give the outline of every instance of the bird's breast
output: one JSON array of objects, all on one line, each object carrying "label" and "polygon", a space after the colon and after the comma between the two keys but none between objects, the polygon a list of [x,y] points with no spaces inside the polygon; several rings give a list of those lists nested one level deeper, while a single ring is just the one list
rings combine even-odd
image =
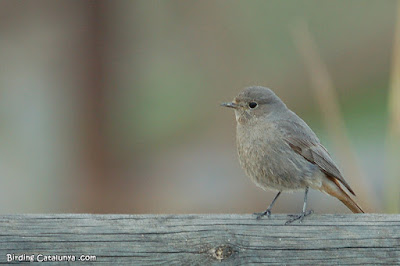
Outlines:
[{"label": "bird's breast", "polygon": [[303,188],[307,186],[307,180],[313,176],[314,167],[302,157],[293,151],[283,138],[279,134],[278,130],[272,125],[256,128],[246,130],[238,126],[237,131],[237,147],[240,164],[250,179],[260,187],[264,189],[268,188],[276,190],[294,190]]}]

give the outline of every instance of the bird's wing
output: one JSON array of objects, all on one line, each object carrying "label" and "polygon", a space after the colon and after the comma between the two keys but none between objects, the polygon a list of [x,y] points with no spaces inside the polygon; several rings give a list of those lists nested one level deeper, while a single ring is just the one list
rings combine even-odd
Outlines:
[{"label": "bird's wing", "polygon": [[278,124],[280,129],[285,137],[285,139],[293,150],[304,157],[307,160],[312,163],[317,165],[327,176],[332,177],[338,180],[354,195],[355,195],[354,191],[350,187],[342,175],[326,149],[320,142],[315,134],[308,126],[304,121],[296,121],[280,120]]}]

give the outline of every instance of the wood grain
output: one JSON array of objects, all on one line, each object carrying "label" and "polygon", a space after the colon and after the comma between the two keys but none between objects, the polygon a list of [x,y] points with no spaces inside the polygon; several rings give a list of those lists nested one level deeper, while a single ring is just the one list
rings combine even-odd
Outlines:
[{"label": "wood grain", "polygon": [[97,257],[93,264],[104,263],[128,263],[134,265],[173,264],[181,265],[240,264],[318,264],[379,264],[400,265],[400,215],[367,214],[347,215],[321,215],[313,214],[302,222],[284,226],[286,215],[272,215],[271,219],[256,220],[252,215],[223,214],[219,215],[102,215],[80,214],[45,214],[43,215],[0,215],[0,263],[7,263],[7,254],[48,255],[74,255],[77,259],[82,255],[93,255]]}]

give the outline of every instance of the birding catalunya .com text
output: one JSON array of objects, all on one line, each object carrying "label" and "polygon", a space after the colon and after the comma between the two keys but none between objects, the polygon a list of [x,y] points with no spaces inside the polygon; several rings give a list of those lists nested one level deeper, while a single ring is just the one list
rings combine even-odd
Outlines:
[{"label": "birding catalunya .com text", "polygon": [[46,254],[6,254],[6,262],[65,262],[74,261],[85,262],[90,261],[92,262],[97,260],[97,257],[94,255],[83,255],[85,254],[77,255],[60,255],[56,254],[52,255]]}]

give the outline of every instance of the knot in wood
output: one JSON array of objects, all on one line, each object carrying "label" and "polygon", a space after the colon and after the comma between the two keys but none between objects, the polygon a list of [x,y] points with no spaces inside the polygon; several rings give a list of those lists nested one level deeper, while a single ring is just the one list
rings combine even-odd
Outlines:
[{"label": "knot in wood", "polygon": [[227,245],[222,245],[215,248],[210,249],[210,252],[213,258],[217,260],[221,261],[229,257],[233,254],[233,248]]}]

